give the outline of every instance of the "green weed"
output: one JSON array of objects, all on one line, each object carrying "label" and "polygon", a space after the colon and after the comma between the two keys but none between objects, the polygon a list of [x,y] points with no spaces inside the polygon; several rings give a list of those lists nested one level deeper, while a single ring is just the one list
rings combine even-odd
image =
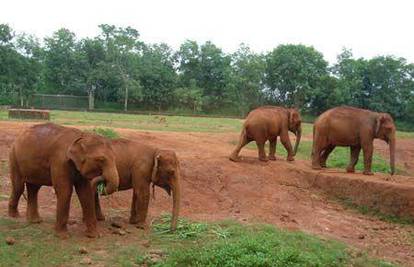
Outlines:
[{"label": "green weed", "polygon": [[110,139],[115,139],[120,137],[119,133],[114,130],[115,129],[107,128],[96,127],[90,130],[86,130],[86,131],[95,133],[96,134],[97,134]]},{"label": "green weed", "polygon": [[375,217],[381,220],[382,221],[404,225],[409,225],[414,224],[414,218],[405,216],[404,217],[395,215],[387,214],[386,214],[375,208],[369,207],[365,205],[360,205],[356,204],[350,199],[344,198],[346,199],[341,199],[339,200],[342,204],[348,208],[355,210],[362,214]]}]

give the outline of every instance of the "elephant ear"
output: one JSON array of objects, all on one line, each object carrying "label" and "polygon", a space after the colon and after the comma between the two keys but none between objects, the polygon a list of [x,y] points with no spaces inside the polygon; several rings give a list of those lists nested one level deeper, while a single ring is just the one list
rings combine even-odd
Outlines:
[{"label": "elephant ear", "polygon": [[66,153],[66,155],[68,159],[73,161],[77,169],[80,171],[82,164],[86,161],[85,154],[86,149],[84,144],[83,143],[82,137],[76,139],[69,147]]},{"label": "elephant ear", "polygon": [[387,114],[381,114],[377,117],[376,121],[375,130],[375,136],[378,136],[379,133],[381,128],[388,130],[388,131],[393,129],[393,126],[394,124],[391,117]]},{"label": "elephant ear", "polygon": [[294,126],[292,125],[296,125],[299,121],[300,119],[299,114],[297,110],[292,108],[292,109],[289,110],[289,125]]}]

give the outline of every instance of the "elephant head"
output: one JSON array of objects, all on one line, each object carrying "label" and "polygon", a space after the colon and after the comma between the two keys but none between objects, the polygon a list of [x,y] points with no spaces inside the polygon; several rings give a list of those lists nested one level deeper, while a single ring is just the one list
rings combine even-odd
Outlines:
[{"label": "elephant head", "polygon": [[288,110],[289,114],[289,131],[293,132],[296,136],[296,140],[294,148],[294,155],[296,155],[301,137],[302,132],[301,123],[301,117],[297,109],[290,109]]},{"label": "elephant head", "polygon": [[172,213],[171,230],[175,231],[177,224],[180,206],[180,197],[181,199],[180,190],[181,173],[180,171],[179,162],[176,155],[174,151],[168,150],[158,150],[154,156],[154,163],[152,173],[151,182],[156,185],[164,189],[169,195],[173,194],[173,206]]},{"label": "elephant head", "polygon": [[105,187],[104,194],[111,194],[117,190],[119,185],[119,177],[116,166],[114,153],[109,143],[102,137],[91,134],[84,134],[74,141],[69,147],[66,153],[68,159],[72,161],[81,175],[92,182],[92,186],[95,187],[97,182],[101,181],[105,181]]},{"label": "elephant head", "polygon": [[376,117],[375,124],[375,130],[374,128],[375,137],[381,139],[385,141],[389,144],[390,162],[391,174],[395,174],[395,157],[396,135],[396,128],[392,117],[387,113],[378,113]]}]

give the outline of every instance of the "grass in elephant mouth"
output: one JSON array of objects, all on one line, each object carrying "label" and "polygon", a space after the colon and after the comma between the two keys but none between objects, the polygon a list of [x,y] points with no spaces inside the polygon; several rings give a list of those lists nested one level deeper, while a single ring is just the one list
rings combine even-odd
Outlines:
[{"label": "grass in elephant mouth", "polygon": [[[350,157],[350,153],[349,148],[345,147],[336,147],[334,151],[330,155],[328,159],[327,164],[328,168],[336,168],[345,169],[349,163]],[[373,157],[372,166],[372,171],[375,172],[386,173],[390,173],[389,162],[380,155],[374,153]],[[296,157],[298,159],[306,160],[310,160],[311,156],[312,146],[312,141],[301,141],[298,150]],[[276,156],[282,157],[286,157],[287,153],[283,145],[278,142],[277,147]],[[364,168],[363,163],[363,154],[361,150],[360,157],[358,163],[355,167],[356,171],[360,171],[362,172]],[[257,150],[257,146],[253,141],[246,146],[246,148],[251,149]],[[397,166],[396,170],[396,174],[405,174],[404,168]],[[230,144],[236,145],[238,141],[234,140]],[[268,145],[266,145],[266,149],[268,150]],[[243,149],[241,153],[243,155]]]},{"label": "grass in elephant mouth", "polygon": [[[78,239],[61,241],[56,238],[48,227],[42,225],[29,225],[0,217],[0,266],[77,266],[85,256],[79,253],[79,247],[85,247],[93,264],[112,266],[138,266],[142,265],[153,266],[350,266],[392,266],[391,264],[375,259],[371,259],[365,254],[352,249],[341,243],[335,241],[323,240],[317,237],[300,232],[292,232],[280,230],[270,225],[255,224],[251,225],[243,225],[233,221],[226,221],[214,223],[195,222],[180,218],[177,231],[173,233],[169,231],[171,216],[163,215],[154,222],[150,234],[142,231],[124,236],[107,235],[97,240]],[[17,242],[13,245],[7,245],[4,240],[11,235]]]}]

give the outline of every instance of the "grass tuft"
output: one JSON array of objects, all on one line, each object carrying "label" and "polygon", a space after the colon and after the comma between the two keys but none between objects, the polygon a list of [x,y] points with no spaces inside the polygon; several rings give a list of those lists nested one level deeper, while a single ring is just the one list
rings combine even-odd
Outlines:
[{"label": "grass tuft", "polygon": [[115,139],[120,137],[119,133],[114,130],[115,129],[107,128],[95,127],[95,128],[88,130],[85,131],[90,132],[91,132],[110,139]]}]

